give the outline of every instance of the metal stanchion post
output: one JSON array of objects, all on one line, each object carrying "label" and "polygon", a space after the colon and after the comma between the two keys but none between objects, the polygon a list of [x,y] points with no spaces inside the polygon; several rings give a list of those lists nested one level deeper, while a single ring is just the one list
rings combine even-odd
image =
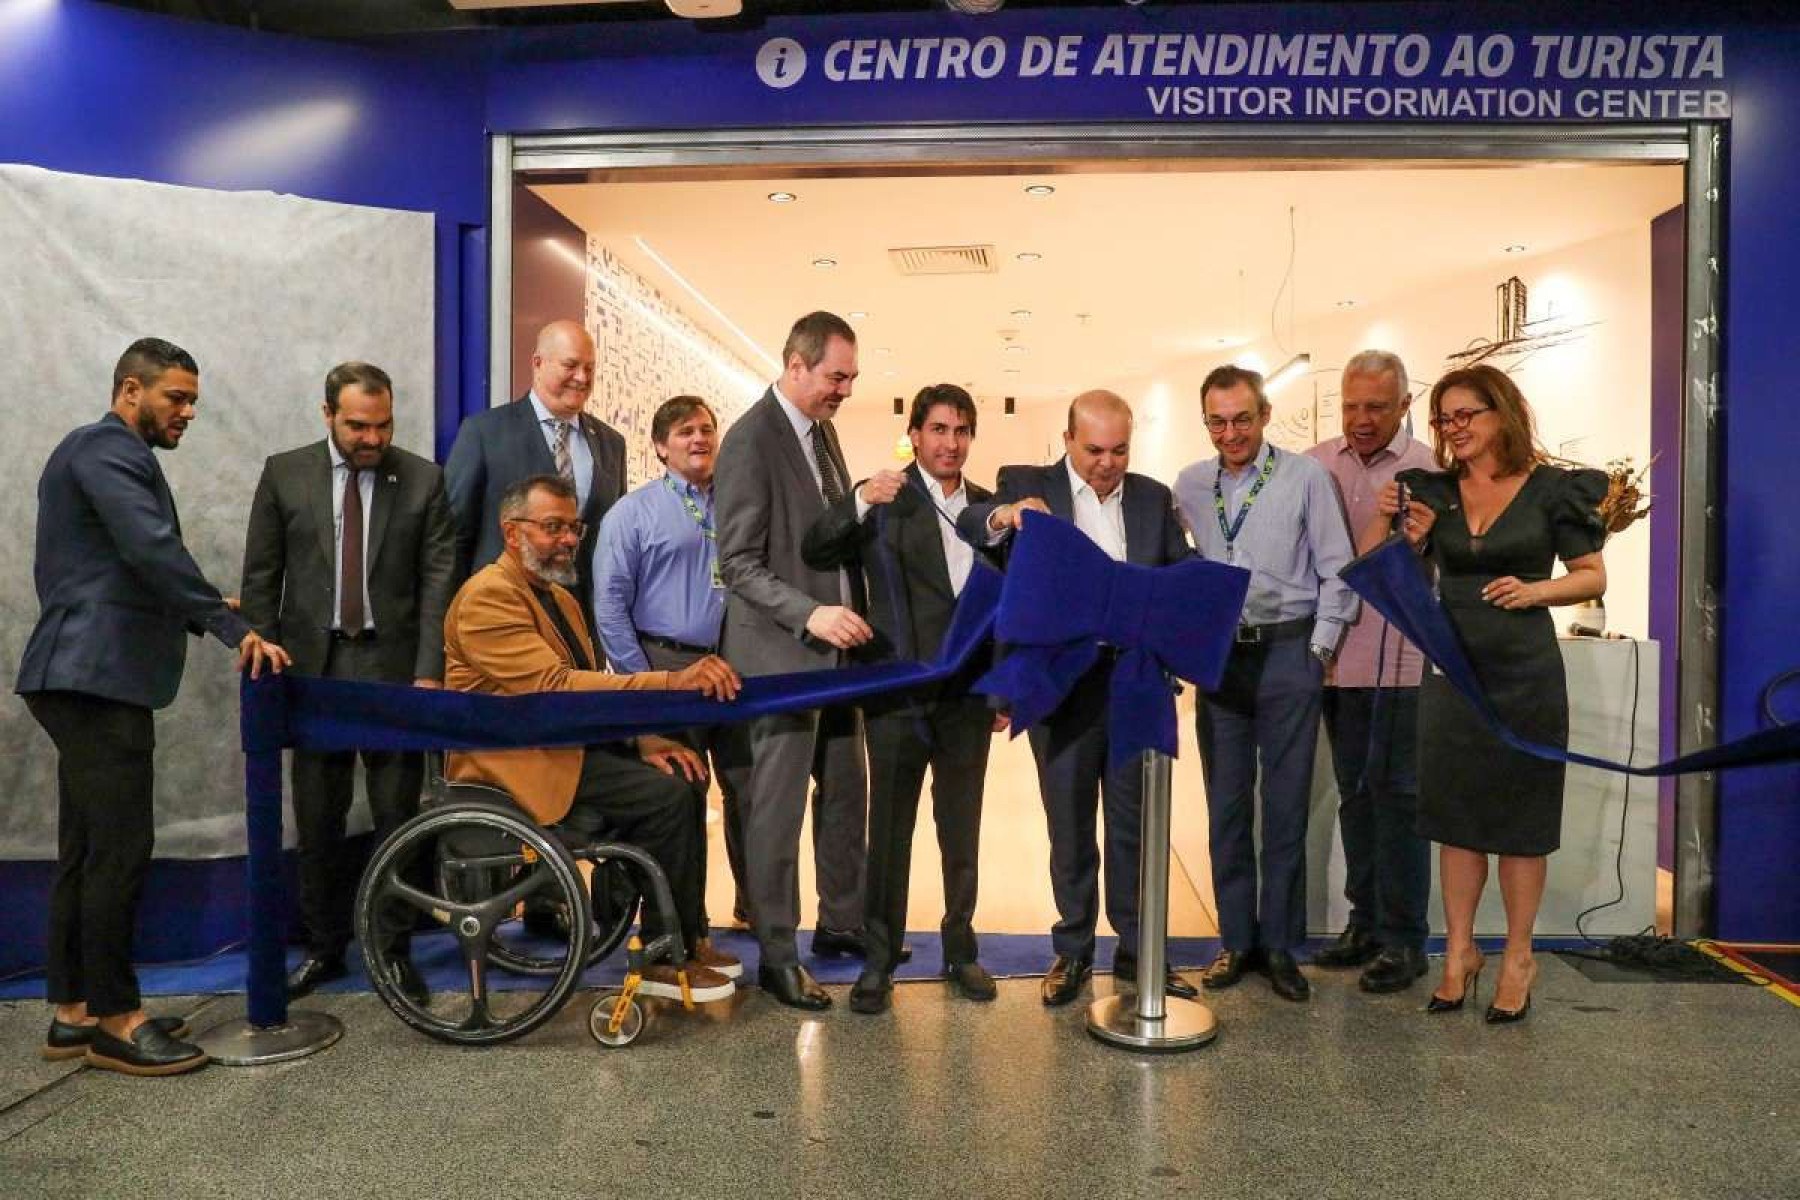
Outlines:
[{"label": "metal stanchion post", "polygon": [[1199,1002],[1165,995],[1166,949],[1172,761],[1167,755],[1149,749],[1143,753],[1142,821],[1139,912],[1138,983],[1135,996],[1118,993],[1097,1000],[1088,1008],[1087,1031],[1103,1042],[1133,1050],[1159,1053],[1192,1050],[1209,1042],[1217,1035],[1217,1021],[1210,1009]]},{"label": "metal stanchion post", "polygon": [[[301,1058],[334,1044],[344,1033],[341,1021],[327,1013],[289,1009],[285,992],[283,938],[284,892],[281,870],[281,752],[277,749],[254,751],[246,755],[247,865],[250,910],[247,977],[247,1019],[217,1024],[193,1039],[216,1063],[229,1066],[255,1066]],[[254,704],[251,687],[244,692],[244,704]]]}]

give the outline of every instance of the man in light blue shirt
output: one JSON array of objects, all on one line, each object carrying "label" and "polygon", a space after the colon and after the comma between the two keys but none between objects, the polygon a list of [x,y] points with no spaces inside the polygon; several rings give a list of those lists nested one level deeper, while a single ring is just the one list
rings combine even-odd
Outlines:
[{"label": "man in light blue shirt", "polygon": [[[1226,365],[1209,373],[1200,390],[1206,426],[1219,457],[1190,465],[1173,487],[1177,506],[1202,556],[1246,568],[1252,575],[1232,653],[1219,689],[1204,695],[1198,711],[1198,739],[1206,775],[1213,882],[1223,949],[1202,979],[1208,988],[1230,987],[1249,969],[1262,969],[1278,996],[1303,1002],[1311,991],[1292,954],[1305,936],[1305,834],[1323,681],[1345,631],[1358,615],[1358,600],[1337,575],[1353,554],[1344,511],[1328,471],[1314,459],[1277,450],[1263,436],[1271,414],[1260,373]],[[1253,832],[1259,756],[1261,761],[1262,843],[1259,864]]]},{"label": "man in light blue shirt", "polygon": [[[626,674],[658,669],[678,670],[717,650],[727,595],[719,571],[712,485],[718,443],[717,416],[701,397],[683,395],[664,401],[652,418],[651,440],[666,473],[627,494],[609,509],[601,524],[593,562],[595,628],[611,669]],[[709,754],[722,794],[726,851],[735,886],[734,921],[748,926],[742,801],[751,765],[748,725],[740,723],[690,730],[686,739],[701,754]],[[705,859],[701,863],[702,896],[705,889]],[[698,810],[704,846],[704,810]]]}]

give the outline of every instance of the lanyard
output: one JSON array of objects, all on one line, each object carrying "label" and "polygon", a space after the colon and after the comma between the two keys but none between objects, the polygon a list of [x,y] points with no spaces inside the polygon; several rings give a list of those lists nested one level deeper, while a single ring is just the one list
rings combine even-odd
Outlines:
[{"label": "lanyard", "polygon": [[716,545],[717,537],[711,516],[699,506],[688,491],[676,485],[672,477],[666,474],[662,480],[666,488],[680,499],[687,513],[698,528],[709,549],[711,586],[716,590],[724,587],[720,572]]},{"label": "lanyard", "polygon": [[1228,559],[1232,557],[1235,541],[1254,502],[1273,473],[1276,457],[1275,449],[1271,445],[1265,463],[1234,519],[1228,525],[1222,484],[1223,472],[1222,460],[1213,485],[1216,514],[1221,532],[1225,539]]}]

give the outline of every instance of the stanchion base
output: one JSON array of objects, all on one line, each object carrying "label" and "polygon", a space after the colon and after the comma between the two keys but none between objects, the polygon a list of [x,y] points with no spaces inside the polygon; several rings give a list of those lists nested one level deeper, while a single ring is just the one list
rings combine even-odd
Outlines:
[{"label": "stanchion base", "polygon": [[1090,1006],[1087,1016],[1087,1030],[1095,1039],[1123,1048],[1146,1053],[1173,1053],[1196,1049],[1212,1041],[1218,1030],[1217,1020],[1210,1009],[1199,1002],[1175,997],[1165,997],[1166,1015],[1159,1021],[1145,1020],[1136,1013],[1136,995],[1126,993],[1101,997]]},{"label": "stanchion base", "polygon": [[227,1066],[257,1066],[298,1059],[329,1047],[342,1037],[345,1028],[336,1017],[320,1012],[289,1009],[286,1024],[266,1027],[255,1026],[246,1020],[227,1021],[213,1027],[192,1040],[206,1051],[214,1063]]}]

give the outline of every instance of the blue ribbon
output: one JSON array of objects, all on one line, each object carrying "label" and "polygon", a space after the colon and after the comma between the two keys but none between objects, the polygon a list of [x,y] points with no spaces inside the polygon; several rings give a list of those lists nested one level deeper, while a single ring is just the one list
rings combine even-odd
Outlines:
[{"label": "blue ribbon", "polygon": [[1111,675],[1108,724],[1110,762],[1117,767],[1151,748],[1174,757],[1178,749],[1174,692],[1166,676],[1173,675],[1209,691],[1221,680],[1251,577],[1245,569],[1200,559],[1157,568],[1115,562],[1070,522],[1028,512],[1013,547],[1000,597],[996,633],[1007,653],[974,687],[1008,702],[1015,734],[1048,718],[1100,657],[1103,643],[1120,651]]},{"label": "blue ribbon", "polygon": [[1351,588],[1429,658],[1497,736],[1514,749],[1537,758],[1572,763],[1643,777],[1663,777],[1741,767],[1800,761],[1800,725],[1784,725],[1650,766],[1635,766],[1524,739],[1510,729],[1494,709],[1482,687],[1453,624],[1430,587],[1419,559],[1403,539],[1396,536],[1346,566],[1339,575]]}]

